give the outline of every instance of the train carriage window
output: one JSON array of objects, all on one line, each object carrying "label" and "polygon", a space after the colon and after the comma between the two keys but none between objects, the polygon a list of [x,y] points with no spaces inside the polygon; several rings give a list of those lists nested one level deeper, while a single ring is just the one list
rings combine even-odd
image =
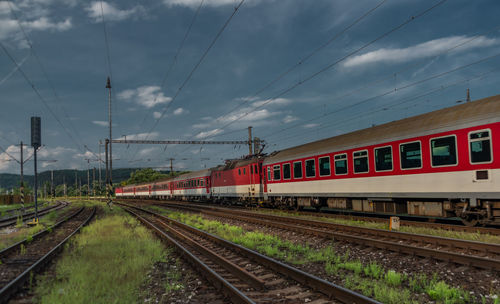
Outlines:
[{"label": "train carriage window", "polygon": [[281,176],[280,178],[280,165],[274,165],[273,168],[273,180],[280,180]]},{"label": "train carriage window", "polygon": [[315,167],[315,161],[314,159],[310,159],[305,161],[305,165],[306,177],[309,178],[314,177],[316,176]]},{"label": "train carriage window", "polygon": [[271,166],[267,167],[268,177],[268,181],[271,181],[271,167],[269,167]]},{"label": "train carriage window", "polygon": [[393,147],[389,146],[387,147],[375,148],[374,150],[375,162],[375,170],[378,171],[386,171],[391,170],[393,169],[392,158],[392,148]]},{"label": "train carriage window", "polygon": [[243,175],[246,175],[246,168],[243,168]]},{"label": "train carriage window", "polygon": [[343,175],[348,173],[347,160],[347,154],[340,154],[334,156],[335,166],[335,174],[338,175]]},{"label": "train carriage window", "polygon": [[293,174],[295,179],[301,179],[303,177],[302,168],[302,162],[300,161],[293,163]]},{"label": "train carriage window", "polygon": [[287,179],[287,180],[291,178],[291,167],[289,163],[285,164],[283,164],[283,179]]},{"label": "train carriage window", "polygon": [[401,168],[404,169],[409,169],[420,168],[422,167],[421,142],[413,142],[409,143],[401,144],[400,146]]},{"label": "train carriage window", "polygon": [[358,151],[353,153],[354,171],[354,173],[365,173],[369,171],[368,162],[368,153],[365,149],[364,151]]},{"label": "train carriage window", "polygon": [[488,163],[492,161],[492,155],[490,131],[488,130],[473,132],[469,133],[470,158],[471,164],[484,163]]},{"label": "train carriage window", "polygon": [[330,174],[330,157],[328,156],[320,158],[319,159],[319,170],[320,176],[329,176]]},{"label": "train carriage window", "polygon": [[436,138],[430,140],[431,144],[432,166],[440,166],[455,165],[457,164],[456,143],[456,136],[448,136],[446,137]]},{"label": "train carriage window", "polygon": [[251,172],[252,176],[254,173],[254,166],[252,165],[250,166]]},{"label": "train carriage window", "polygon": [[238,169],[238,175],[241,175],[241,169]]}]

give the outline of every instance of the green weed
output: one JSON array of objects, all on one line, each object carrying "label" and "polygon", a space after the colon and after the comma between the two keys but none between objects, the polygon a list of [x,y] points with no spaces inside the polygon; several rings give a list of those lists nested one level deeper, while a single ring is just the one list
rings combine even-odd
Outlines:
[{"label": "green weed", "polygon": [[20,247],[20,255],[25,255],[26,253],[26,248],[24,244],[21,244]]},{"label": "green weed", "polygon": [[393,287],[399,286],[401,285],[403,278],[402,274],[399,273],[393,270],[389,270],[385,275],[385,281],[391,286],[395,286]]},{"label": "green weed", "polygon": [[23,225],[23,218],[22,216],[18,216],[16,220],[16,228],[21,228]]},{"label": "green weed", "polygon": [[358,260],[359,261],[347,261],[343,263],[338,264],[339,267],[348,270],[352,271],[357,275],[361,274],[363,267],[362,263]]},{"label": "green weed", "polygon": [[370,263],[370,264],[363,268],[364,274],[369,277],[376,278],[374,279],[379,279],[382,275],[384,271],[382,266],[381,266],[374,262]]},{"label": "green weed", "polygon": [[444,302],[448,304],[465,303],[469,302],[469,298],[468,293],[453,287],[450,287],[445,281],[440,281],[432,284],[427,288],[426,292],[431,299]]}]

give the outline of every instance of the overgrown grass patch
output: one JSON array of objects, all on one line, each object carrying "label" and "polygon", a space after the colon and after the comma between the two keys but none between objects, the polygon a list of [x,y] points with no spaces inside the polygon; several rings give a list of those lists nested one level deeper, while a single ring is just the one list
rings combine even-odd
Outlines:
[{"label": "overgrown grass patch", "polygon": [[36,297],[39,303],[136,303],[140,295],[140,286],[145,280],[145,275],[154,263],[164,259],[163,249],[159,240],[155,239],[151,233],[134,219],[116,208],[116,213],[99,220],[84,228],[81,233],[75,236],[56,266],[56,274],[57,280],[47,280],[42,277],[36,290]]}]

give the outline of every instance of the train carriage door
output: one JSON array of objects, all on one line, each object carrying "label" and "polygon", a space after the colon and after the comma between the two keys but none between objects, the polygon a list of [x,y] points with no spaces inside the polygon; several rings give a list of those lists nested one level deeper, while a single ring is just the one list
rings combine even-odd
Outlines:
[{"label": "train carriage door", "polygon": [[150,184],[148,187],[149,196],[151,197],[151,190],[152,188]]},{"label": "train carriage door", "polygon": [[267,193],[267,183],[268,181],[265,176],[265,173],[262,168],[262,163],[259,163],[259,175],[261,187],[261,192]]}]

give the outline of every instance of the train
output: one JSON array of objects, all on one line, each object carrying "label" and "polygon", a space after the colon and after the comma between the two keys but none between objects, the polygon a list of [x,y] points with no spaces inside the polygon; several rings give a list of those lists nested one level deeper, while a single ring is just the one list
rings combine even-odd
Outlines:
[{"label": "train", "polygon": [[213,202],[227,204],[264,205],[272,207],[297,209],[307,207],[320,208],[324,207],[365,212],[430,217],[458,217],[467,225],[500,224],[500,140],[494,140],[500,133],[500,95],[455,105],[447,108],[399,120],[266,154],[253,155],[242,159],[230,160],[219,166],[148,183],[118,187],[115,192],[117,198],[143,198],[165,200],[189,200]]}]

